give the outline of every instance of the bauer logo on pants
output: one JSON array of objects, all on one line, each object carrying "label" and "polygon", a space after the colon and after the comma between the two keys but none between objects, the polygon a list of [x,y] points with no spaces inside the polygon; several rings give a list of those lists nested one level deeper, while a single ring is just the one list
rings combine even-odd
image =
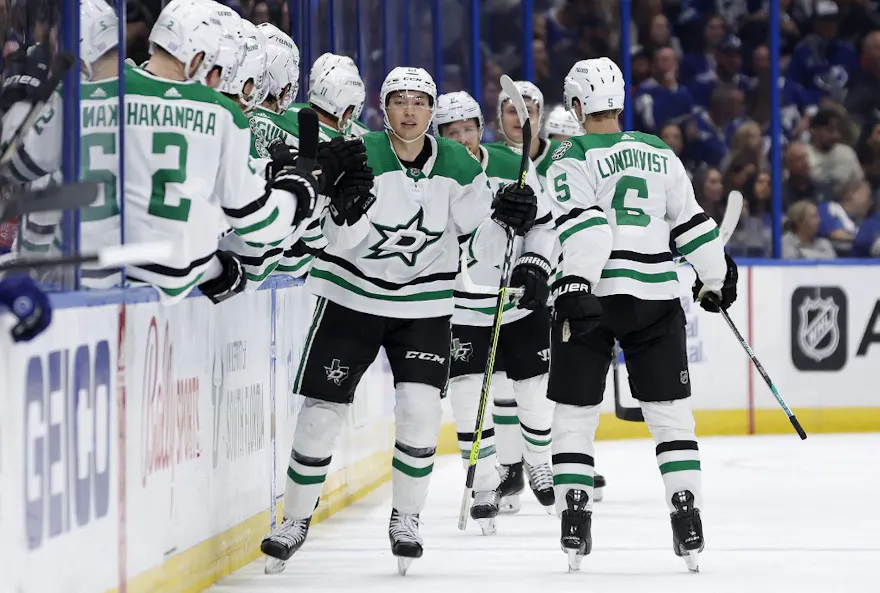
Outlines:
[{"label": "bauer logo on pants", "polygon": [[847,298],[843,290],[837,287],[799,287],[792,293],[791,310],[791,347],[792,361],[796,369],[804,371],[838,371],[845,365],[847,356]]}]

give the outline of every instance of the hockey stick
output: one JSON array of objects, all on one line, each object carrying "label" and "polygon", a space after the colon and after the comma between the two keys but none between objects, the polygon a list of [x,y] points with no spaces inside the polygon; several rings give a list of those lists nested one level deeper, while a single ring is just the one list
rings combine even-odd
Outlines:
[{"label": "hockey stick", "polygon": [[[759,361],[748,343],[742,335],[730,317],[726,310],[719,307],[720,312],[742,347],[770,389],[773,395],[789,419],[791,423],[801,440],[805,440],[807,435],[796,417],[778,391],[768,374]],[[716,303],[718,299],[714,299]]]},{"label": "hockey stick", "polygon": [[299,134],[299,152],[296,167],[297,172],[313,175],[317,155],[319,134],[319,121],[316,112],[309,108],[303,108],[298,112]]},{"label": "hockey stick", "polygon": [[[467,471],[465,487],[462,498],[458,526],[460,530],[466,530],[477,462],[479,455],[484,419],[495,361],[504,305],[507,297],[516,236],[512,229],[507,229],[507,241],[494,313],[488,355],[484,373]],[[500,80],[501,87],[508,94],[510,102],[514,105],[522,127],[522,155],[517,182],[520,189],[525,187],[530,158],[531,132],[531,125],[524,99],[509,76],[503,75]]]},{"label": "hockey stick", "polygon": [[[615,406],[615,416],[619,419],[631,422],[644,422],[644,417],[640,407],[627,407],[623,405],[621,398],[619,372],[619,365],[620,349],[619,344],[615,342],[612,355],[613,379]],[[738,191],[732,191],[728,196],[727,206],[719,228],[719,237],[723,245],[727,245],[739,222],[743,205],[743,195]],[[682,256],[676,260],[677,265],[683,265],[687,262]]]},{"label": "hockey stick", "polygon": [[4,221],[24,215],[33,213],[81,208],[92,204],[97,198],[99,191],[99,184],[95,182],[75,182],[34,190],[18,189],[8,198],[0,203],[0,221]]},{"label": "hockey stick", "polygon": [[126,265],[152,263],[157,260],[169,257],[174,251],[174,243],[169,241],[138,243],[106,247],[95,253],[75,256],[65,256],[57,258],[42,258],[20,259],[6,263],[0,264],[0,273],[60,266],[73,266],[88,263],[96,263],[96,268],[118,268]]}]

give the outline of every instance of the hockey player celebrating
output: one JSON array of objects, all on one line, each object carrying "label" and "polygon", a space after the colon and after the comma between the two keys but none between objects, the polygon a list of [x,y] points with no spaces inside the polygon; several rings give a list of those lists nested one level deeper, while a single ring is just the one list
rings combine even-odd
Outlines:
[{"label": "hockey player celebrating", "polygon": [[[531,124],[532,136],[532,141],[530,145],[530,157],[535,165],[537,175],[545,190],[549,191],[546,185],[546,171],[550,161],[550,155],[560,145],[558,141],[539,138],[544,112],[544,100],[543,93],[533,83],[526,81],[516,81],[516,87],[525,100]],[[510,97],[502,90],[499,95],[497,116],[499,128],[503,141],[494,143],[511,150],[520,152],[523,144],[522,129],[519,118],[513,104],[509,101]]]},{"label": "hockey player celebrating", "polygon": [[[312,89],[319,88],[321,78],[323,78],[334,69],[347,70],[361,80],[361,86],[364,87],[357,65],[350,57],[329,53],[321,54],[310,69],[309,82],[310,95],[309,102],[313,107],[316,105],[312,97]],[[340,121],[337,129],[347,136],[362,136],[371,131],[363,123],[358,120],[363,109],[362,101],[344,121]]]},{"label": "hockey player celebrating", "polygon": [[[497,442],[498,455],[514,456],[511,464],[502,466],[503,482],[496,466],[496,429],[491,418],[485,417],[474,486],[475,493],[470,515],[480,523],[484,534],[495,533],[494,517],[498,514],[500,498],[504,497],[509,510],[519,510],[519,494],[523,488],[523,457],[536,495],[541,504],[552,509],[554,503],[552,475],[550,464],[550,426],[553,405],[546,397],[546,382],[549,360],[549,316],[545,306],[549,295],[550,260],[556,241],[555,233],[546,223],[551,220],[548,206],[543,206],[535,227],[526,234],[524,249],[511,273],[511,286],[525,286],[528,290],[519,303],[508,303],[502,318],[503,328],[499,336],[498,357],[492,387],[496,407],[511,403],[518,405],[521,436],[515,435],[512,443]],[[451,368],[448,389],[465,467],[470,453],[495,305],[495,296],[467,293],[460,278],[456,285]],[[502,187],[515,181],[519,175],[520,157],[500,145],[480,146],[484,121],[479,104],[465,91],[440,95],[433,123],[435,134],[461,143],[477,158],[493,187]],[[500,278],[499,262],[470,261],[469,273],[477,284],[498,287]],[[545,196],[531,167],[526,178],[542,203]],[[513,452],[503,450],[507,445]]]},{"label": "hockey player celebrating", "polygon": [[450,318],[454,307],[453,292],[458,268],[458,236],[471,235],[474,258],[496,260],[504,250],[508,228],[524,233],[534,223],[538,202],[530,188],[505,187],[492,198],[484,171],[464,147],[452,141],[427,135],[436,101],[436,85],[424,69],[399,67],[388,73],[379,93],[387,131],[364,135],[368,161],[376,176],[376,196],[336,196],[323,226],[329,245],[313,265],[306,286],[319,297],[293,390],[306,397],[294,433],[285,497],[283,522],[262,540],[261,550],[271,558],[266,571],[277,572],[306,539],[311,517],[330,463],[331,455],[360,378],[384,346],[395,381],[396,440],[392,466],[392,509],[389,527],[392,553],[398,557],[398,570],[404,575],[412,560],[422,556],[423,544],[419,531],[419,514],[424,508],[441,421],[441,392],[447,381],[450,351]]},{"label": "hockey player celebrating", "polygon": [[561,105],[557,105],[550,111],[544,124],[544,133],[548,140],[561,142],[573,136],[579,136],[583,134],[583,130],[581,126],[574,117],[571,112]]},{"label": "hockey player celebrating", "polygon": [[215,304],[243,290],[245,280],[239,258],[216,247],[222,228],[219,205],[228,224],[246,240],[264,244],[279,241],[301,230],[299,223],[313,214],[317,197],[317,180],[287,167],[273,167],[265,181],[250,167],[248,156],[250,137],[247,119],[233,101],[215,90],[223,80],[223,69],[215,67],[225,33],[211,6],[196,0],[177,0],[162,10],[150,35],[152,55],[145,69],[127,69],[126,161],[142,164],[128,171],[125,181],[126,212],[124,233],[128,242],[174,241],[174,254],[154,264],[127,268],[128,275],[156,286],[164,303],[181,301],[196,285]]},{"label": "hockey player celebrating", "polygon": [[699,511],[702,501],[699,454],[688,397],[690,393],[684,317],[669,240],[698,272],[693,294],[709,312],[729,307],[736,298],[737,267],[724,253],[715,223],[700,209],[683,165],[668,146],[652,134],[619,131],[618,116],[624,105],[625,87],[621,71],[608,57],[577,62],[565,79],[564,99],[587,133],[564,142],[553,154],[548,176],[558,208],[557,225],[563,252],[561,278],[553,284],[554,304],[552,326],[549,398],[557,402],[553,419],[553,459],[557,506],[561,513],[563,550],[568,553],[571,570],[591,551],[591,512],[593,488],[593,442],[615,337],[626,355],[631,391],[639,403],[656,444],[656,453],[671,516],[674,549],[694,571],[704,543]]}]

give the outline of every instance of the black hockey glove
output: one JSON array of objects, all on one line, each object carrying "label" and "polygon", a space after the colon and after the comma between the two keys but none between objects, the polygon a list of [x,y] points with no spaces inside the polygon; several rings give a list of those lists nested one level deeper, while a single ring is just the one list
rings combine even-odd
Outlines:
[{"label": "black hockey glove", "polygon": [[20,101],[33,101],[34,97],[42,85],[46,83],[50,69],[50,50],[46,44],[37,44],[27,47],[22,47],[11,54],[7,60],[7,67],[4,73],[5,77],[0,95],[0,113],[4,113],[14,104]]},{"label": "black hockey glove", "polygon": [[312,174],[296,171],[296,151],[279,139],[274,139],[267,147],[271,160],[266,166],[266,194],[270,193],[273,189],[277,189],[289,192],[295,197],[297,202],[293,225],[295,226],[303,220],[312,216],[317,203],[317,199],[320,188],[320,171],[313,171]]},{"label": "black hockey glove", "polygon": [[519,307],[531,310],[538,310],[546,307],[550,292],[549,279],[551,268],[549,261],[536,253],[526,252],[518,259],[511,273],[510,286],[523,288],[524,292],[519,301]]},{"label": "black hockey glove", "polygon": [[341,137],[336,137],[328,142],[319,143],[316,159],[323,173],[325,186],[320,192],[330,196],[330,187],[337,185],[343,175],[364,169],[367,162],[367,157],[364,142],[359,139],[345,139]]},{"label": "black hockey glove", "polygon": [[720,312],[719,308],[726,310],[736,301],[737,294],[738,269],[733,259],[726,253],[725,258],[727,265],[727,269],[723,285],[721,289],[720,300],[717,293],[708,293],[700,299],[700,293],[703,289],[704,285],[698,276],[693,286],[693,296],[695,301],[700,303],[701,307],[708,312],[716,313]]},{"label": "black hockey glove", "polygon": [[217,277],[198,285],[199,290],[215,304],[219,303],[243,291],[247,282],[241,262],[237,255],[229,251],[218,250],[215,254],[223,268],[223,272]]},{"label": "black hockey glove", "polygon": [[537,198],[532,188],[527,185],[522,189],[511,183],[500,188],[494,197],[492,204],[492,218],[502,226],[513,230],[520,235],[524,235],[534,224],[537,214]]},{"label": "black hockey glove", "polygon": [[368,165],[363,165],[358,169],[344,174],[330,195],[330,201],[329,208],[332,220],[339,226],[348,225],[354,225],[369,209],[375,203],[376,197],[371,193],[374,183],[372,170]]},{"label": "black hockey glove", "polygon": [[554,298],[552,321],[552,336],[555,342],[564,342],[569,340],[565,338],[564,324],[568,321],[571,339],[582,338],[599,325],[602,315],[602,309],[599,299],[592,292],[590,283],[579,276],[565,276],[553,283],[552,287]]}]

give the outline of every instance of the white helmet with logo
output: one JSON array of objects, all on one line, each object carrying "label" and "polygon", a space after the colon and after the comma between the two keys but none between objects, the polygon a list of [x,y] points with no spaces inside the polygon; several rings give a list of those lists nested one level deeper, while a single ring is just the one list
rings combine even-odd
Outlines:
[{"label": "white helmet with logo", "polygon": [[359,71],[355,62],[349,57],[326,52],[317,58],[310,70],[309,79],[309,90],[314,87],[318,78],[333,68],[342,68],[349,69],[360,76]]},{"label": "white helmet with logo", "polygon": [[573,111],[573,100],[577,98],[582,107],[582,124],[588,114],[619,109],[623,109],[625,97],[625,82],[620,68],[610,59],[606,57],[577,61],[566,77],[564,83],[564,103],[566,108]]},{"label": "white helmet with logo", "polygon": [[[534,102],[538,110],[539,127],[543,118],[544,100],[543,94],[536,85],[528,81],[516,81],[513,83],[524,99],[529,99]],[[502,88],[499,94],[497,105],[497,112],[498,122],[503,135],[503,128],[501,116],[504,103],[511,98]]]},{"label": "white helmet with logo", "polygon": [[268,93],[268,58],[266,50],[267,43],[265,35],[250,20],[242,19],[242,29],[246,44],[246,54],[238,76],[245,81],[253,79],[255,87],[249,101],[243,101],[248,109],[252,108],[249,104],[258,105],[264,102]]},{"label": "white helmet with logo", "polygon": [[[436,104],[437,96],[436,85],[432,77],[425,69],[416,67],[395,67],[386,77],[380,89],[380,105],[384,118],[384,126],[393,132],[388,119],[387,110],[387,101],[390,94],[403,91],[415,91],[422,92],[428,95],[432,112]],[[427,133],[427,129],[422,133]]]},{"label": "white helmet with logo", "polygon": [[94,63],[118,44],[118,19],[112,8],[102,0],[80,0],[80,59],[85,71],[85,75],[88,80],[92,79]]},{"label": "white helmet with logo", "polygon": [[[159,47],[183,64],[186,79],[202,83],[215,65],[220,51],[223,28],[215,15],[214,9],[205,3],[194,0],[172,0],[160,13],[151,31],[149,38],[152,48]],[[195,58],[200,53],[204,53],[204,58],[195,73],[190,77],[190,71]]]},{"label": "white helmet with logo", "polygon": [[357,71],[341,66],[337,66],[329,69],[317,77],[310,87],[308,99],[309,103],[336,117],[341,128],[341,118],[349,108],[353,108],[351,118],[356,120],[362,111],[366,97],[365,92],[365,86]]},{"label": "white helmet with logo", "polygon": [[439,95],[433,119],[433,129],[435,137],[440,134],[439,127],[445,124],[473,119],[478,119],[479,137],[481,141],[484,128],[484,119],[480,106],[473,97],[464,91],[460,91]]},{"label": "white helmet with logo", "polygon": [[238,77],[238,71],[246,54],[245,43],[240,16],[226,6],[212,0],[202,0],[214,9],[217,18],[223,28],[223,35],[216,65],[221,67],[222,77],[217,90],[224,93],[235,95],[230,89],[232,84]]},{"label": "white helmet with logo", "polygon": [[[296,45],[289,36],[270,23],[263,23],[257,27],[265,35],[267,42],[268,66],[268,94],[278,100],[279,113],[282,113],[287,110],[298,92],[300,53]],[[284,94],[284,90],[289,85],[289,90]]]},{"label": "white helmet with logo", "polygon": [[571,111],[568,111],[563,105],[556,105],[549,113],[546,121],[544,125],[544,131],[547,136],[553,135],[576,136],[583,135],[583,130]]}]

